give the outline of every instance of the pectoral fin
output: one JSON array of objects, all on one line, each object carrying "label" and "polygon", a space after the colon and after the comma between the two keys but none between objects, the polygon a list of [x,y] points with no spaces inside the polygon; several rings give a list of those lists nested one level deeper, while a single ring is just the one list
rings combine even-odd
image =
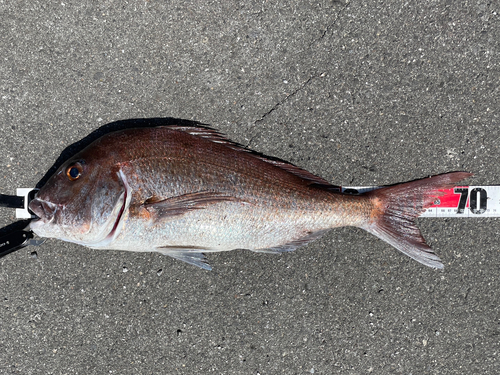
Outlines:
[{"label": "pectoral fin", "polygon": [[233,201],[241,201],[237,198],[220,192],[201,191],[201,192],[190,193],[178,196],[166,198],[151,197],[142,204],[141,208],[147,211],[153,219],[158,219],[182,215],[193,210],[203,209],[213,204],[222,202]]}]

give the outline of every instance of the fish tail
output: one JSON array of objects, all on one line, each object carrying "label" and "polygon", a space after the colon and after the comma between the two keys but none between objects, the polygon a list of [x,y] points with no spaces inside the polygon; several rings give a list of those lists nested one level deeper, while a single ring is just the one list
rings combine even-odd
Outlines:
[{"label": "fish tail", "polygon": [[361,226],[364,229],[390,244],[400,251],[419,262],[427,266],[440,269],[444,267],[440,259],[426,243],[415,223],[415,219],[440,195],[436,190],[450,187],[460,181],[473,175],[471,173],[463,172],[452,172],[410,182],[404,183],[375,190],[366,194],[373,204],[370,219]]}]

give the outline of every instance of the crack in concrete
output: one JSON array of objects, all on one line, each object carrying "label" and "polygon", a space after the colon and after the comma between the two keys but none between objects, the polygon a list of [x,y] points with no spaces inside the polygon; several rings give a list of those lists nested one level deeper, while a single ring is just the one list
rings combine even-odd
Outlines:
[{"label": "crack in concrete", "polygon": [[[328,25],[320,37],[310,43],[309,48],[313,46],[316,43],[324,38],[327,34],[337,23],[340,18],[340,16],[350,4],[350,1],[346,1],[345,5],[337,12],[337,15],[335,19],[332,23]],[[341,1],[336,1],[337,2],[341,3],[339,2]]]},{"label": "crack in concrete", "polygon": [[285,96],[285,98],[276,103],[273,107],[264,114],[262,115],[260,119],[254,121],[254,125],[259,124],[257,123],[261,122],[269,115],[288,100],[290,98],[294,96],[300,91],[306,87],[311,81],[317,78],[325,76],[325,72],[320,74],[314,75],[311,76],[299,86],[299,87],[289,94]]},{"label": "crack in concrete", "polygon": [[[258,120],[254,121],[254,125],[255,125],[261,122],[269,115],[289,99],[295,95],[301,90],[307,86],[312,80],[321,77],[322,77],[326,74],[325,72],[320,74],[314,75],[310,77],[305,81],[295,90],[291,93],[285,96],[285,98],[278,102],[269,110],[264,114]],[[323,39],[327,34],[337,23],[341,15],[350,4],[349,0],[344,3],[344,5],[337,13],[337,15],[334,21],[326,27],[321,36],[309,44],[306,50],[311,48],[315,44],[319,41]],[[336,0],[334,1],[340,3],[340,0]]]}]

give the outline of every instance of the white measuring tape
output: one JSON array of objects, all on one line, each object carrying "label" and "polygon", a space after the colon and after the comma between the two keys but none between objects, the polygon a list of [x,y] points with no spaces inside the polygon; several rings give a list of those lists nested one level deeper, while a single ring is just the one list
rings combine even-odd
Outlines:
[{"label": "white measuring tape", "polygon": [[[431,206],[426,207],[426,211],[421,214],[420,217],[500,217],[500,186],[458,186],[448,189],[438,189],[440,196],[436,198]],[[17,188],[17,195],[25,197],[24,204],[24,208],[16,208],[16,218],[21,219],[29,219],[34,217],[28,210],[27,205],[29,200],[28,195],[34,189],[28,188]],[[362,193],[376,189],[380,187],[342,187],[342,192],[351,193]]]}]

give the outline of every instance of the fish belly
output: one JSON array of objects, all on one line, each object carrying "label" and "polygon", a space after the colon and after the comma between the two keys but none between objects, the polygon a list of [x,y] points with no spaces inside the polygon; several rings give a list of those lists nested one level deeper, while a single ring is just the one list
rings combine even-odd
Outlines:
[{"label": "fish belly", "polygon": [[195,210],[180,216],[153,222],[140,218],[127,216],[122,231],[110,247],[118,250],[151,251],[157,248],[172,248],[201,249],[205,252],[227,251],[235,249],[247,249],[256,251],[276,248],[307,238],[313,239],[313,235],[331,228],[346,225],[342,209],[335,210],[334,203],[317,205],[314,209],[314,202],[307,207],[283,208],[275,204],[259,205],[237,202],[222,202],[203,209]]}]

